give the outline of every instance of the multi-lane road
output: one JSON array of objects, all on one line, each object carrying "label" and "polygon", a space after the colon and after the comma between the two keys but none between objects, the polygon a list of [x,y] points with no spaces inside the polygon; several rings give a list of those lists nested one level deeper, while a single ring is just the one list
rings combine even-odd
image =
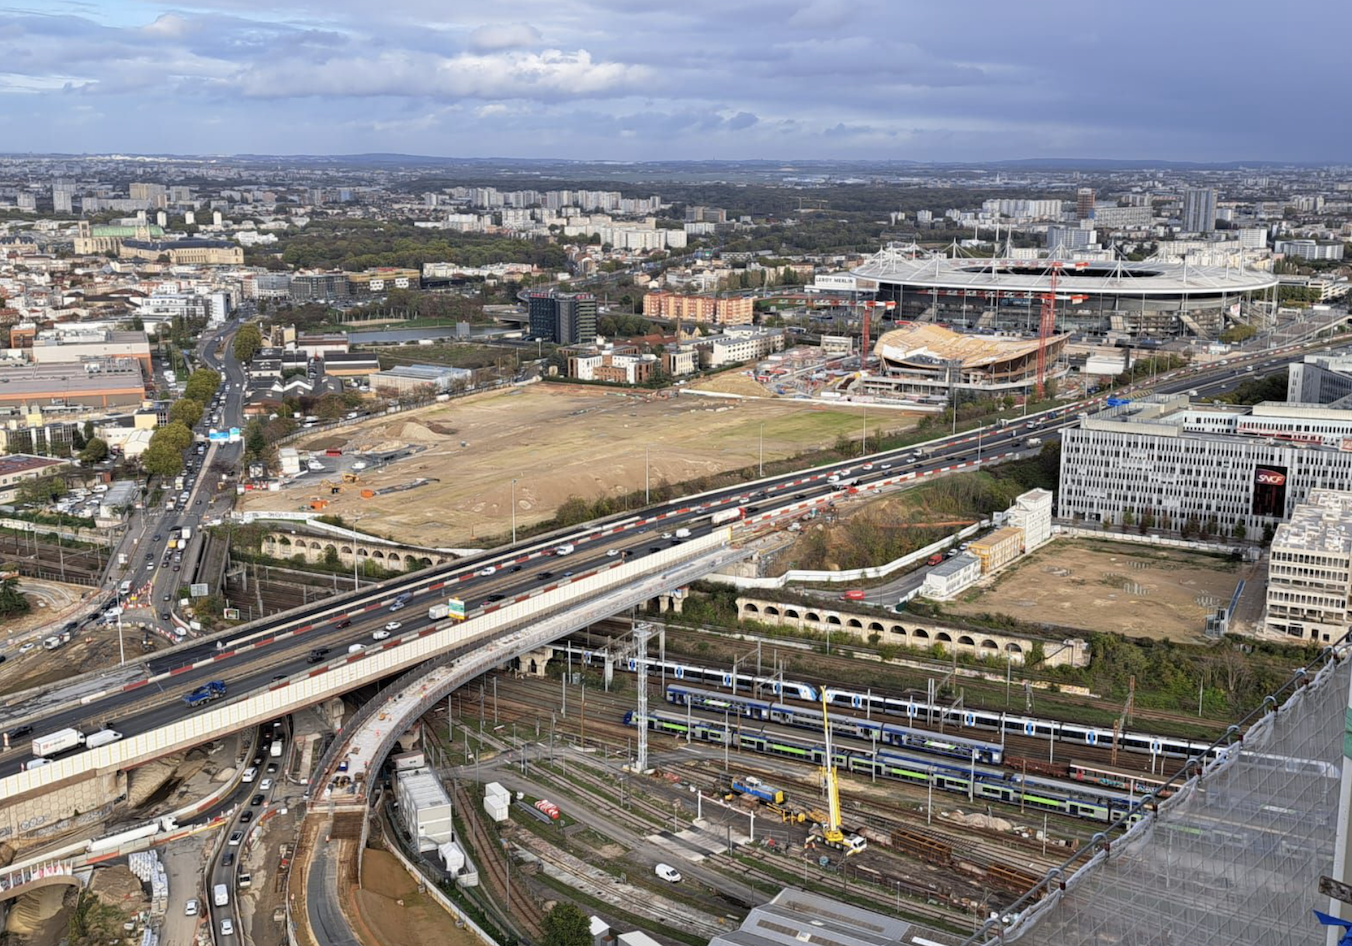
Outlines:
[{"label": "multi-lane road", "polygon": [[[453,596],[463,600],[470,612],[559,584],[625,557],[634,561],[677,542],[677,528],[702,536],[713,529],[713,514],[738,507],[753,515],[840,493],[848,482],[862,486],[993,457],[1041,449],[1027,439],[1058,440],[1060,429],[1078,422],[1072,407],[1050,417],[1038,417],[1000,429],[964,434],[927,444],[685,498],[648,510],[640,516],[621,516],[494,551],[321,602],[234,632],[190,643],[141,661],[137,672],[109,694],[88,701],[89,679],[73,680],[66,700],[60,691],[0,711],[0,728],[32,725],[35,735],[75,726],[87,732],[107,726],[127,736],[149,731],[194,713],[182,696],[207,681],[219,680],[227,684],[227,698],[287,685],[291,679],[323,670],[328,663],[349,660],[349,649],[371,646],[391,622],[398,622],[381,647],[429,627],[428,608]],[[1155,391],[1215,394],[1299,355],[1261,355],[1220,368],[1176,372],[1156,380]],[[12,774],[30,760],[27,733],[0,754],[0,776]],[[569,555],[557,555],[553,550],[567,543],[576,547]]]}]

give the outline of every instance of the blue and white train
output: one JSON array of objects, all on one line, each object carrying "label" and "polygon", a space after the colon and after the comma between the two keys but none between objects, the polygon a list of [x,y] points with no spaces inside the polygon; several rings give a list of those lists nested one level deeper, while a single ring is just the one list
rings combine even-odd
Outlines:
[{"label": "blue and white train", "polygon": [[[1003,748],[997,744],[911,728],[889,722],[865,719],[841,713],[828,715],[833,734],[868,740],[884,745],[990,765],[1000,765],[1003,760]],[[790,705],[673,684],[667,687],[665,698],[668,703],[700,710],[718,712],[727,711],[739,716],[810,730],[816,733],[822,733],[822,713],[819,709]]]}]

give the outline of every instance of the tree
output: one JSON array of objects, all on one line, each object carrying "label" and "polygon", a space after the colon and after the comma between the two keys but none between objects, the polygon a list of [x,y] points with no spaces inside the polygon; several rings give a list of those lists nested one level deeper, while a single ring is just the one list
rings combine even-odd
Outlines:
[{"label": "tree", "polygon": [[1135,515],[1131,507],[1126,507],[1123,512],[1122,517],[1122,525],[1125,527],[1130,527],[1135,525],[1136,519]]},{"label": "tree", "polygon": [[589,921],[587,915],[573,903],[557,902],[543,919],[543,946],[590,946],[592,940]]},{"label": "tree", "polygon": [[16,498],[19,504],[45,505],[53,500],[63,496],[67,491],[67,486],[64,478],[56,475],[49,475],[35,478],[24,482],[17,491]]},{"label": "tree", "polygon": [[324,551],[323,560],[325,565],[331,568],[337,568],[340,564],[339,554],[336,548],[332,545],[327,545]]},{"label": "tree", "polygon": [[151,443],[141,456],[141,465],[149,474],[164,477],[174,476],[182,471],[182,451],[163,441],[156,443],[153,439]]},{"label": "tree", "polygon": [[201,403],[195,400],[185,397],[174,401],[169,410],[169,417],[171,421],[181,423],[190,428],[196,425],[201,419],[203,412],[203,407]]},{"label": "tree", "polygon": [[315,408],[315,414],[323,420],[336,420],[341,418],[347,410],[346,400],[339,394],[330,392],[321,396]]},{"label": "tree", "polygon": [[96,437],[89,440],[79,454],[79,459],[83,462],[90,465],[100,462],[108,456],[108,446],[105,440]]},{"label": "tree", "polygon": [[31,607],[29,602],[19,589],[17,576],[10,576],[0,581],[0,618],[8,618],[27,613]]},{"label": "tree", "polygon": [[95,434],[95,428],[92,420],[86,420],[83,426],[83,437],[86,443],[94,438]]},{"label": "tree", "polygon": [[246,450],[254,457],[261,457],[266,451],[268,443],[263,428],[263,424],[257,420],[253,420],[248,426],[245,437]]},{"label": "tree", "polygon": [[212,398],[220,386],[221,380],[220,374],[212,369],[200,368],[191,374],[184,388],[184,396],[204,404]]},{"label": "tree", "polygon": [[157,429],[151,439],[151,446],[162,444],[179,453],[187,449],[193,442],[193,435],[189,427],[180,422],[173,422]]},{"label": "tree", "polygon": [[263,342],[260,330],[256,325],[246,324],[237,331],[234,338],[232,348],[234,357],[241,362],[249,362],[263,346]]},{"label": "tree", "polygon": [[1236,540],[1243,541],[1247,534],[1247,529],[1244,523],[1242,522],[1237,522],[1233,528],[1232,533]]}]

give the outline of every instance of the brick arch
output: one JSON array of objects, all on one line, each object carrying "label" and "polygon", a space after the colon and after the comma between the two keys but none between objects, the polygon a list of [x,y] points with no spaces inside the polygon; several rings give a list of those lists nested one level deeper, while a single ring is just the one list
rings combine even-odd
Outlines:
[{"label": "brick arch", "polygon": [[783,612],[783,616],[788,618],[799,619],[800,617],[799,613],[793,608],[788,608]]},{"label": "brick arch", "polygon": [[807,612],[804,616],[805,620],[816,622],[820,622],[821,620],[820,616],[814,612]]},{"label": "brick arch", "polygon": [[840,626],[842,622],[838,615],[828,614],[825,622],[831,625]]},{"label": "brick arch", "polygon": [[757,605],[752,602],[747,602],[744,607],[744,611],[751,613],[760,613],[760,610]]},{"label": "brick arch", "polygon": [[862,629],[863,625],[859,619],[855,618],[850,618],[846,623],[847,627]]},{"label": "brick arch", "polygon": [[922,628],[915,628],[912,632],[912,636],[918,639],[928,640],[930,635],[928,631]]},{"label": "brick arch", "polygon": [[1014,642],[1010,642],[1005,645],[1005,649],[1008,653],[1015,654],[1022,654],[1023,650],[1021,646]]},{"label": "brick arch", "polygon": [[778,616],[780,613],[776,607],[772,605],[767,605],[764,610],[764,614],[772,616]]},{"label": "brick arch", "polygon": [[957,644],[975,647],[975,641],[969,636],[963,635],[958,638]]},{"label": "brick arch", "polygon": [[946,643],[951,643],[952,641],[951,635],[944,631],[938,631],[935,637],[936,641]]},{"label": "brick arch", "polygon": [[890,628],[891,633],[905,636],[907,633],[905,626],[893,624]]},{"label": "brick arch", "polygon": [[869,623],[869,630],[879,632],[883,631],[884,629],[883,625],[880,622],[874,621]]}]

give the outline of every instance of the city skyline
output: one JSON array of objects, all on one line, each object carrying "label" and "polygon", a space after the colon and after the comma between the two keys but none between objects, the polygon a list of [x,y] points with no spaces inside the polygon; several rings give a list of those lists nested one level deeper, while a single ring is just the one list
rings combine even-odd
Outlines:
[{"label": "city skyline", "polygon": [[[1316,96],[1291,96],[1291,87],[1334,87],[1339,23],[1315,31],[1293,19],[1257,19],[1233,8],[1220,20],[1207,8],[1139,4],[1128,19],[1068,5],[1036,12],[994,5],[962,20],[942,10],[840,0],[800,0],[789,8],[766,2],[635,9],[605,0],[557,6],[524,0],[462,15],[416,0],[394,0],[374,25],[367,8],[345,0],[324,5],[289,0],[261,15],[237,0],[132,3],[122,0],[95,8],[82,4],[0,14],[8,70],[0,79],[0,106],[11,127],[6,150],[13,152],[231,154],[340,154],[386,152],[453,157],[547,157],[563,159],[889,159],[972,162],[1017,158],[1334,162],[1346,151],[1352,131],[1314,117]],[[1281,84],[1256,69],[1237,95],[1237,64],[1282,63]],[[1300,119],[1300,135],[1272,135],[1273,114]],[[1216,57],[1187,53],[1199,41]],[[1340,8],[1329,11],[1334,22],[1351,18]]]}]

